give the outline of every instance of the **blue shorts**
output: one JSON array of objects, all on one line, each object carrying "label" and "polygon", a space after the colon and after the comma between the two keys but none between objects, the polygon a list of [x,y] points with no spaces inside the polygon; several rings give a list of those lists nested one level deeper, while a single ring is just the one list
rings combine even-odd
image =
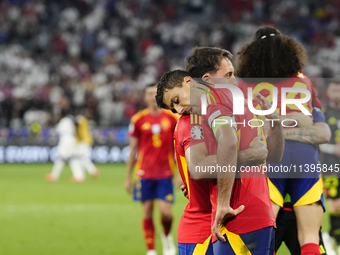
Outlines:
[{"label": "blue shorts", "polygon": [[[324,207],[323,190],[323,184],[320,172],[315,171],[311,172],[312,166],[316,167],[319,162],[319,153],[317,148],[311,145],[292,141],[286,141],[285,144],[284,154],[280,163],[276,164],[267,164],[267,168],[278,166],[286,166],[291,169],[296,168],[296,173],[293,173],[293,170],[289,173],[279,172],[281,173],[270,173],[268,169],[268,181],[271,200],[283,208],[284,198],[286,193],[290,194],[292,203],[294,206],[307,205],[320,201]],[[309,166],[309,172],[306,171]]]},{"label": "blue shorts", "polygon": [[173,189],[172,178],[167,178],[163,179],[139,179],[135,181],[134,186],[134,193],[133,191],[135,201],[141,201],[143,202],[149,200],[158,199],[163,200],[167,202],[172,203],[174,202],[174,196]]},{"label": "blue shorts", "polygon": [[178,243],[178,254],[181,255],[214,255],[213,251],[213,247],[211,241],[211,234],[205,241],[204,243],[200,244],[182,243]]},{"label": "blue shorts", "polygon": [[230,232],[223,228],[223,231],[220,233],[226,238],[227,242],[218,241],[213,243],[213,247],[214,255],[226,255],[224,254],[233,255],[237,255],[242,254],[249,255],[253,254],[260,255],[273,255],[275,246],[275,229],[272,227],[268,227],[247,233],[238,235]]}]

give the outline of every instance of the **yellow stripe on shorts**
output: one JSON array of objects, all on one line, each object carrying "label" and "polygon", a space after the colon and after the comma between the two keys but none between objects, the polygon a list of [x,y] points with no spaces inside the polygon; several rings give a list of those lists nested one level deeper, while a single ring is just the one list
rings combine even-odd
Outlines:
[{"label": "yellow stripe on shorts", "polygon": [[252,255],[251,253],[239,235],[236,234],[228,231],[223,225],[220,229],[222,235],[224,235],[225,234],[233,250],[236,255]]},{"label": "yellow stripe on shorts", "polygon": [[201,244],[197,244],[192,254],[193,255],[205,255],[208,249],[212,236],[211,235]]},{"label": "yellow stripe on shorts", "polygon": [[275,185],[267,178],[268,182],[268,184],[270,196],[271,201],[280,206],[281,207],[283,207],[284,201],[284,199],[279,191]]},{"label": "yellow stripe on shorts", "polygon": [[307,191],[294,205],[295,206],[299,206],[311,204],[316,202],[320,200],[323,192],[323,182],[320,174],[319,179],[315,184],[314,184],[312,188]]}]

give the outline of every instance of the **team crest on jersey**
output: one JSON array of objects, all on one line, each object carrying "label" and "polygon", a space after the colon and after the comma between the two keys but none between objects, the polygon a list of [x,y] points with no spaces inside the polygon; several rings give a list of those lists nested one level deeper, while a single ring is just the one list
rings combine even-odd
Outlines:
[{"label": "team crest on jersey", "polygon": [[196,140],[200,139],[204,139],[203,132],[203,128],[201,126],[197,125],[195,127],[194,125],[191,129],[191,137]]},{"label": "team crest on jersey", "polygon": [[157,124],[153,124],[151,127],[152,134],[159,134],[161,131],[161,125]]},{"label": "team crest on jersey", "polygon": [[142,130],[149,130],[151,128],[151,124],[149,122],[145,122],[141,127]]}]

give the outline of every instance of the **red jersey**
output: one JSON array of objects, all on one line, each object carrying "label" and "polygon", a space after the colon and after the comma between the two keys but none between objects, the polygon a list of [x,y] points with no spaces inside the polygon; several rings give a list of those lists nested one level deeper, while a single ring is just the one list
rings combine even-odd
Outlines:
[{"label": "red jersey", "polygon": [[[321,108],[321,104],[314,91],[312,83],[309,78],[301,73],[298,76],[287,79],[274,84],[266,82],[256,83],[248,83],[242,80],[238,83],[238,87],[242,90],[243,93],[246,97],[248,94],[247,89],[249,87],[253,88],[252,94],[259,93],[267,99],[271,103],[273,103],[272,96],[273,98],[272,91],[274,87],[278,88],[277,109],[278,114],[281,115],[281,88],[300,88],[307,89],[311,94],[311,99],[306,103],[301,104],[312,114],[313,107]],[[297,106],[293,104],[286,104],[286,114],[293,112],[301,112]],[[299,99],[305,96],[300,93],[293,92],[289,92],[286,96],[287,99]],[[261,110],[261,109],[257,102],[253,100],[253,104],[256,109]]]},{"label": "red jersey", "polygon": [[[203,131],[201,127],[198,136],[194,135],[191,131],[202,126],[196,115],[197,124],[193,122],[191,127],[190,122],[190,115],[183,115],[179,120],[175,129],[174,137],[176,156],[179,172],[183,181],[187,188],[188,196],[189,200],[180,221],[178,229],[177,242],[180,243],[203,243],[211,234],[211,209],[210,196],[209,181],[196,181],[190,177],[190,173],[186,163],[185,152],[191,145],[204,142]],[[190,137],[194,138],[191,143]],[[192,118],[193,121],[196,118]]]},{"label": "red jersey", "polygon": [[[266,175],[261,173],[241,172],[236,175],[232,190],[230,206],[235,209],[244,204],[246,208],[234,218],[227,221],[225,225],[227,230],[236,234],[241,234],[250,232],[267,227],[275,226],[275,217],[272,209],[267,180]],[[253,138],[259,135],[263,135],[263,131],[262,127],[255,127],[253,128],[248,125],[248,120],[258,118],[249,111],[245,99],[245,111],[244,115],[235,115],[233,118],[232,101],[232,95],[228,89],[215,89],[221,99],[222,105],[217,99],[215,104],[208,94],[208,100],[207,115],[202,115],[205,140],[209,154],[217,154],[217,143],[211,128],[214,119],[224,116],[229,116],[238,123],[235,127],[238,139],[238,150],[242,150],[248,148],[249,144]],[[211,201],[213,209],[212,214],[212,223],[213,225],[216,212],[217,200],[217,187],[216,182],[211,187]],[[253,126],[258,125],[254,120]],[[255,177],[262,177],[260,178],[253,178]],[[259,168],[263,167],[262,164]],[[243,124],[245,120],[245,126]]]},{"label": "red jersey", "polygon": [[148,109],[144,109],[135,114],[131,119],[131,122],[129,128],[129,135],[139,139],[138,152],[138,157],[136,167],[137,176],[144,179],[153,179],[168,178],[173,176],[174,166],[175,165],[174,158],[173,133],[177,120],[175,116],[171,112],[163,110],[157,115],[151,115]]}]

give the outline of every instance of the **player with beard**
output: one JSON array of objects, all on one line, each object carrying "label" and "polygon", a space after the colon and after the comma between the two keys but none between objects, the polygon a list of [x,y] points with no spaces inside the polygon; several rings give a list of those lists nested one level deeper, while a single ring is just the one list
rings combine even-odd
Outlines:
[{"label": "player with beard", "polygon": [[[274,229],[275,223],[271,206],[266,178],[255,178],[261,176],[250,174],[240,173],[235,180],[234,172],[230,172],[225,176],[219,176],[218,180],[210,186],[210,193],[212,208],[213,233],[219,240],[213,244],[214,254],[229,254],[234,252],[238,254],[241,250],[261,254],[272,254],[274,250]],[[245,115],[233,116],[232,109],[232,96],[230,92],[219,89],[210,88],[207,93],[212,97],[216,97],[221,96],[222,100],[218,104],[209,103],[206,116],[202,115],[201,121],[203,126],[205,142],[209,155],[217,155],[217,164],[221,166],[231,166],[236,168],[238,151],[248,147],[252,139],[263,132],[262,128],[253,128],[236,124],[248,120],[256,118],[246,107]],[[207,86],[191,82],[191,74],[180,69],[163,75],[158,85],[157,100],[158,105],[165,108],[174,109],[178,112],[183,114],[191,108],[194,113],[199,113],[201,95],[205,93],[200,88]],[[233,68],[230,60],[224,56],[222,51],[218,50],[216,56],[217,66],[213,65],[209,68],[215,68],[233,77]],[[277,162],[282,156],[283,144],[282,136],[275,139],[277,150],[272,154]],[[233,121],[234,125],[212,125],[214,119],[225,119]],[[202,158],[202,154],[191,152],[191,163],[194,157]],[[275,125],[272,133],[280,132],[280,126]],[[265,104],[266,100],[258,94],[257,99]],[[206,73],[211,76],[216,75],[216,70]],[[250,244],[257,242],[256,247]],[[270,109],[270,104],[265,106]],[[271,117],[277,117],[274,113]],[[189,88],[193,85],[193,90]],[[212,98],[207,101],[212,102]]]}]

